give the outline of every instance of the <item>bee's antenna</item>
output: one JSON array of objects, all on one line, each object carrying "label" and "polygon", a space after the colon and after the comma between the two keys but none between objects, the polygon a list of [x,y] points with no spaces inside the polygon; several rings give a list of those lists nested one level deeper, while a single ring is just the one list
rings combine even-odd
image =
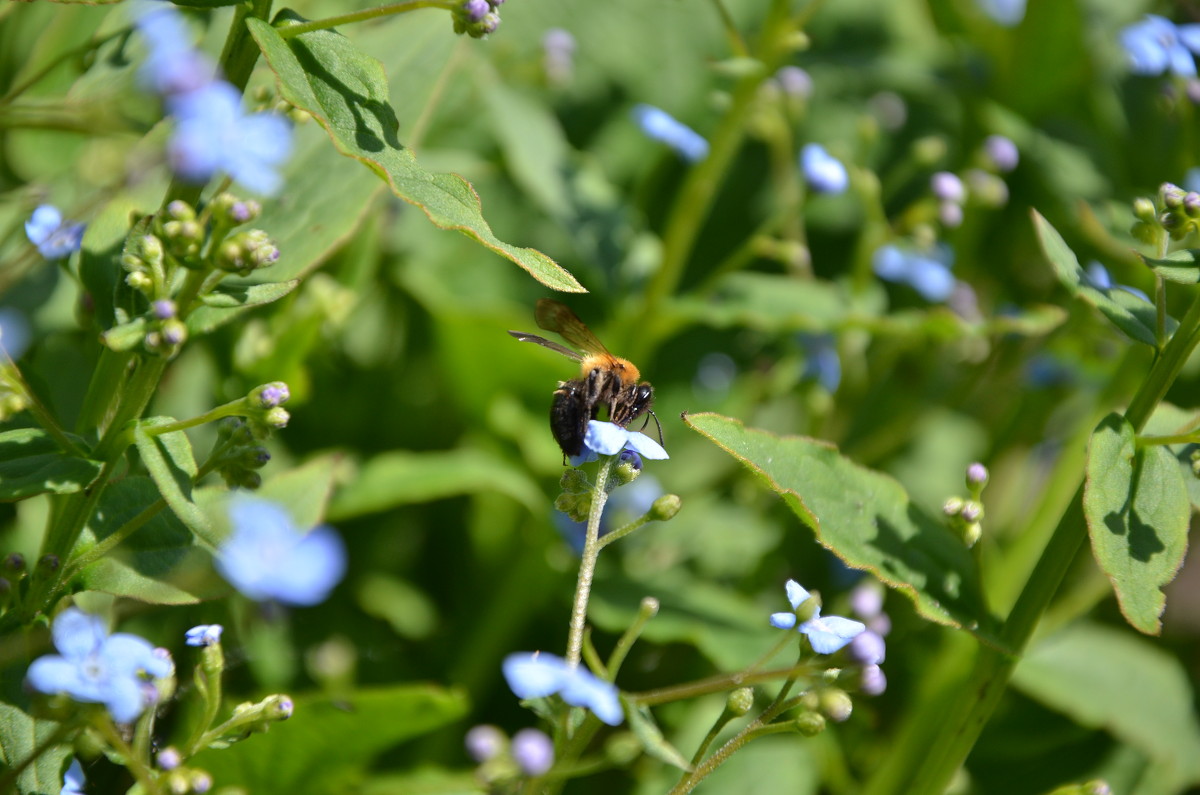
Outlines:
[{"label": "bee's antenna", "polygon": [[664,441],[660,422],[652,409],[647,409],[647,417],[643,423],[643,429],[648,425],[649,418],[653,417],[656,423],[659,440],[659,444],[663,446]]}]

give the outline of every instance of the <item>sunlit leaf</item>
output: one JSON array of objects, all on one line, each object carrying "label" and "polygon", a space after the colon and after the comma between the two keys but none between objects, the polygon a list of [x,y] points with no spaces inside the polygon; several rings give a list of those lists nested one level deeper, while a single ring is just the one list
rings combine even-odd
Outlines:
[{"label": "sunlit leaf", "polygon": [[[13,501],[44,493],[65,494],[78,492],[95,480],[102,467],[102,463],[66,454],[46,431],[35,428],[25,428],[0,433],[0,501]],[[72,436],[72,440],[82,445],[82,441]]]}]

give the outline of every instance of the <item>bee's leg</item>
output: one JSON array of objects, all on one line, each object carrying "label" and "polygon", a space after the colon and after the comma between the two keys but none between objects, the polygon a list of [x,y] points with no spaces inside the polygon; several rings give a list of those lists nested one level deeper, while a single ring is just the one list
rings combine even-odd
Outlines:
[{"label": "bee's leg", "polygon": [[[589,408],[590,420],[597,417],[599,408],[602,404],[602,394],[606,379],[603,371],[599,368],[594,368],[589,374],[585,382],[584,403]],[[612,409],[611,403],[609,404],[610,416]]]}]

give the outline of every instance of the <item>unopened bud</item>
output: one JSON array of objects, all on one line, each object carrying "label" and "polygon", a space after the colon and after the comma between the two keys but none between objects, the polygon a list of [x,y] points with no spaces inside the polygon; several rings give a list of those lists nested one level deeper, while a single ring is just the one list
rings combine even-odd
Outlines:
[{"label": "unopened bud", "polygon": [[984,513],[984,509],[982,504],[974,500],[969,500],[964,503],[961,511],[959,515],[963,520],[969,523],[978,523],[983,517]]},{"label": "unopened bud", "polygon": [[194,220],[196,216],[194,208],[182,200],[174,200],[167,205],[166,210],[166,214],[168,218],[178,221],[189,220]]},{"label": "unopened bud", "polygon": [[660,497],[653,503],[649,513],[652,520],[659,521],[667,521],[674,517],[680,510],[682,503],[681,499],[678,495],[672,494],[668,494]]},{"label": "unopened bud", "polygon": [[1166,208],[1171,209],[1178,209],[1183,205],[1183,201],[1186,194],[1181,188],[1171,183],[1163,183],[1160,187],[1159,193],[1162,205]]},{"label": "unopened bud", "polygon": [[14,552],[4,556],[2,567],[3,571],[7,574],[20,576],[26,571],[26,562],[24,556],[18,552]]},{"label": "unopened bud", "polygon": [[981,537],[982,533],[982,526],[977,522],[968,524],[963,528],[962,535],[965,545],[969,548],[973,547]]},{"label": "unopened bud", "polygon": [[825,717],[818,713],[814,712],[805,712],[795,719],[795,726],[797,731],[804,736],[809,737],[815,736],[819,734],[825,729],[826,723]]},{"label": "unopened bud", "polygon": [[823,691],[820,696],[821,712],[830,719],[836,722],[843,722],[849,718],[852,712],[853,706],[851,698],[845,691],[834,688],[830,688]]},{"label": "unopened bud", "polygon": [[281,405],[290,399],[290,391],[286,383],[279,381],[274,381],[256,387],[247,396],[250,402],[264,409],[270,409]]},{"label": "unopened bud", "polygon": [[179,320],[173,318],[163,322],[161,330],[161,339],[164,344],[173,347],[181,345],[187,338],[187,329],[185,324]]},{"label": "unopened bud", "polygon": [[47,575],[56,573],[60,567],[60,560],[58,556],[53,554],[47,554],[39,558],[37,565],[37,574]]},{"label": "unopened bud", "polygon": [[286,428],[290,418],[289,412],[280,405],[270,409],[263,414],[263,423],[271,428],[280,429]]},{"label": "unopened bud", "polygon": [[145,294],[153,290],[154,284],[150,276],[141,271],[133,271],[127,275],[125,281],[128,286],[137,291]]},{"label": "unopened bud", "polygon": [[753,708],[754,702],[754,693],[751,687],[743,687],[735,690],[730,693],[727,699],[726,710],[730,713],[736,716],[741,716],[746,714]]},{"label": "unopened bud", "polygon": [[1135,199],[1132,205],[1134,215],[1139,220],[1145,222],[1154,222],[1156,214],[1154,203],[1151,199],[1144,197],[1140,197]]},{"label": "unopened bud", "polygon": [[966,483],[969,488],[976,489],[981,489],[988,483],[989,475],[987,468],[982,463],[976,462],[968,466],[966,473]]},{"label": "unopened bud", "polygon": [[264,703],[264,715],[270,719],[280,721],[289,719],[292,715],[294,711],[294,704],[290,696],[279,694],[268,697]]},{"label": "unopened bud", "polygon": [[178,750],[172,746],[168,746],[160,751],[157,755],[156,760],[159,767],[164,770],[173,770],[181,764],[182,758]]},{"label": "unopened bud", "polygon": [[954,517],[959,515],[963,508],[965,501],[960,497],[951,497],[944,502],[943,509],[943,513],[948,517]]}]

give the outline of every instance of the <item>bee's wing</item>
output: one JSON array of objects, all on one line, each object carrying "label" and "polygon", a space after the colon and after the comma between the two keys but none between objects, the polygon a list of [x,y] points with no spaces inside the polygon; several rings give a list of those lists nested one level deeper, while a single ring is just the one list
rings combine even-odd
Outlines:
[{"label": "bee's wing", "polygon": [[510,330],[508,333],[520,341],[530,342],[547,348],[557,352],[575,361],[581,361],[583,357],[577,352],[560,344],[536,335],[523,332]]},{"label": "bee's wing", "polygon": [[539,328],[559,334],[570,343],[580,348],[585,354],[609,354],[608,350],[573,311],[565,305],[552,299],[539,299],[536,305],[535,318]]}]

